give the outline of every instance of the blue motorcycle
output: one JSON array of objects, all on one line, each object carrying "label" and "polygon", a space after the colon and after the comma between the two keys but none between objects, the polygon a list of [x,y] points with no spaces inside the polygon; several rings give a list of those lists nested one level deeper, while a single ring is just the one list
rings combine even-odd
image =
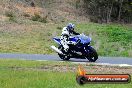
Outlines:
[{"label": "blue motorcycle", "polygon": [[63,46],[61,45],[61,41],[59,37],[54,37],[53,40],[58,44],[58,48],[54,47],[56,46],[51,46],[52,49],[56,51],[61,59],[65,60],[69,60],[70,58],[74,58],[87,59],[91,62],[95,62],[98,58],[98,55],[95,49],[91,46],[90,47],[91,38],[83,34],[80,35],[72,36],[69,38],[69,42],[70,41],[77,43],[73,45],[74,44],[69,44],[69,48],[68,52],[65,53]]}]

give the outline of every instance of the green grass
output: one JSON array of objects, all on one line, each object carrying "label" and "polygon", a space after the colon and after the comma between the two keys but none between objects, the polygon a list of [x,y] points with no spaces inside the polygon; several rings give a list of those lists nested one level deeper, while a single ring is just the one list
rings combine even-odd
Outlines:
[{"label": "green grass", "polygon": [[0,59],[0,64],[1,62],[0,67],[0,68],[11,67],[28,67],[26,68],[34,67],[38,67],[50,65],[51,66],[57,66],[55,65],[60,66],[64,65],[64,66],[68,65],[73,66],[78,66],[75,64],[73,64],[69,62],[59,62],[55,61],[57,62],[53,61],[42,61],[28,60],[23,60],[9,59]]},{"label": "green grass", "polygon": [[[50,44],[54,43],[52,41],[52,36],[55,32],[56,35],[56,25],[43,24],[39,22],[33,22],[28,20],[26,21],[22,21],[17,24],[21,24],[20,25],[20,27],[15,29],[8,29],[0,30],[0,52],[7,53],[36,53],[46,54],[46,53],[48,54],[52,52],[50,48]],[[4,23],[6,24],[10,24],[10,22],[6,22],[8,23]],[[19,25],[15,26],[17,27]],[[12,22],[11,24],[13,24]]]},{"label": "green grass", "polygon": [[[51,39],[55,36],[60,36],[61,34],[61,28],[62,28],[67,24],[65,23],[58,24],[52,23],[43,23],[35,21],[28,20],[22,19],[17,19],[17,23],[7,22],[3,22],[3,24],[7,25],[7,26],[11,24],[11,25],[15,25],[16,28],[14,28],[10,27],[10,29],[6,29],[0,30],[0,52],[5,53],[29,53],[44,54],[48,54],[55,53],[51,50],[50,46],[52,45],[55,45],[55,42]],[[92,38],[92,42],[91,44],[97,51],[100,56],[123,56],[132,57],[132,28],[124,25],[116,24],[105,24],[87,23],[79,23],[73,22],[77,25],[76,30],[77,31],[81,33],[84,33]]]},{"label": "green grass", "polygon": [[[126,84],[87,84],[82,86],[78,84],[77,85],[76,78],[76,72],[66,71],[67,72],[50,71],[29,69],[18,69],[17,67],[26,68],[35,67],[39,67],[43,65],[44,66],[48,66],[52,65],[53,66],[57,65],[64,66],[62,65],[74,66],[78,66],[73,64],[72,64],[68,62],[56,62],[38,61],[34,61],[16,60],[8,60],[0,59],[0,88],[131,88],[132,84],[132,83]],[[16,68],[12,68],[12,67],[16,67]]]},{"label": "green grass", "polygon": [[90,23],[86,24],[78,24],[77,27],[78,27],[80,32],[82,31],[83,32],[86,34],[91,36],[93,40],[92,39],[92,44],[96,49],[98,51],[99,55],[104,56],[127,56],[131,57],[132,55],[131,50],[132,52],[132,28],[130,28],[124,25],[116,24],[101,24]]}]

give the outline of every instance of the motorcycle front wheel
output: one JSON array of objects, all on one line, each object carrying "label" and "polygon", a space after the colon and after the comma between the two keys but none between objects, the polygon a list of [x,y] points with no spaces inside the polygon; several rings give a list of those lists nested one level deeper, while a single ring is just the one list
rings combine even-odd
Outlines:
[{"label": "motorcycle front wheel", "polygon": [[98,59],[98,55],[95,49],[91,47],[89,49],[89,54],[84,57],[90,61],[90,62],[94,62]]}]

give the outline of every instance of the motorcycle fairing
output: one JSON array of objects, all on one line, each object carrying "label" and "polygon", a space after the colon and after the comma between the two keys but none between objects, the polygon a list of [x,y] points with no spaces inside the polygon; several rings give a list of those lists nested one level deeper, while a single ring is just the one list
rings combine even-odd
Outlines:
[{"label": "motorcycle fairing", "polygon": [[83,35],[78,35],[77,37],[82,41],[79,43],[86,44],[91,42],[91,38],[87,36]]},{"label": "motorcycle fairing", "polygon": [[57,44],[61,45],[61,41],[60,38],[54,37],[53,39]]}]

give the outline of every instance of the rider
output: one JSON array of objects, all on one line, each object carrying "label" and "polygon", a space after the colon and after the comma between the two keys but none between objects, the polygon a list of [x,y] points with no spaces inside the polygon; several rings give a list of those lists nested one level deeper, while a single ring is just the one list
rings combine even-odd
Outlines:
[{"label": "rider", "polygon": [[67,26],[62,29],[61,39],[61,43],[63,47],[65,52],[68,52],[69,48],[68,44],[72,44],[75,45],[77,43],[70,41],[69,42],[69,38],[72,34],[76,35],[80,35],[80,34],[74,31],[74,29],[75,25],[71,23],[70,22]]}]

